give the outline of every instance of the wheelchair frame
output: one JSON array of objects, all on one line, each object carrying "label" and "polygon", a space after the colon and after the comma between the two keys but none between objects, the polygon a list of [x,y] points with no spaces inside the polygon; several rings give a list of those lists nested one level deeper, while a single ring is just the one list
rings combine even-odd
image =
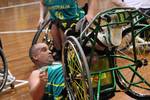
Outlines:
[{"label": "wheelchair frame", "polygon": [[[138,36],[144,32],[150,29],[150,24],[140,24],[139,22],[143,19],[149,20],[149,18],[137,10],[133,8],[114,8],[97,14],[89,24],[85,28],[81,27],[80,36],[77,38],[73,36],[67,36],[63,46],[62,54],[62,58],[63,68],[66,86],[70,100],[77,100],[75,99],[84,100],[93,100],[106,99],[114,95],[116,88],[117,84],[125,93],[134,98],[139,99],[150,99],[150,94],[145,94],[150,92],[150,81],[140,72],[143,68],[144,69],[148,68],[148,64],[149,60],[145,55],[149,55],[149,51],[147,51],[145,45],[149,46],[149,39],[147,43],[143,37],[144,44],[142,49],[137,47],[138,42],[136,41]],[[32,45],[38,42],[40,35],[44,29],[48,29],[46,25],[49,25],[50,21],[45,23],[41,29],[37,31],[33,40]],[[122,41],[120,43],[116,44],[117,43],[114,39],[113,34],[111,34],[112,30],[117,27],[122,31],[116,31],[121,34],[120,37]],[[98,57],[98,61],[102,64],[101,69],[91,69],[98,63],[92,63],[93,58],[96,51],[96,57]],[[130,35],[128,34],[132,35],[130,41],[122,47],[125,36]],[[108,79],[112,81],[108,84],[103,83],[103,78],[107,76],[107,72],[110,77]],[[147,92],[141,93],[137,89],[143,89]],[[44,38],[44,42],[52,39]],[[97,49],[97,46],[101,46],[103,49]],[[103,38],[98,38],[99,33]],[[47,36],[48,31],[44,34]],[[96,81],[96,83],[93,82],[94,78]],[[130,46],[133,48],[129,50]],[[119,62],[126,62],[123,64]]]}]

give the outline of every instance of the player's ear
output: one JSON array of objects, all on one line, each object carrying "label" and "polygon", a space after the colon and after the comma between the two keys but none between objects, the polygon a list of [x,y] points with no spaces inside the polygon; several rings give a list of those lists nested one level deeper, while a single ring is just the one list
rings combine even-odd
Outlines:
[{"label": "player's ear", "polygon": [[34,60],[38,60],[38,59],[40,55],[34,55],[33,58]]}]

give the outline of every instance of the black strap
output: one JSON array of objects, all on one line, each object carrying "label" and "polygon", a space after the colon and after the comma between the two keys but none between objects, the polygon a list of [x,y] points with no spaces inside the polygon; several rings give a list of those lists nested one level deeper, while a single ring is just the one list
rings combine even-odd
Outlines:
[{"label": "black strap", "polygon": [[2,46],[2,42],[0,38],[0,46],[1,50],[3,47]]}]

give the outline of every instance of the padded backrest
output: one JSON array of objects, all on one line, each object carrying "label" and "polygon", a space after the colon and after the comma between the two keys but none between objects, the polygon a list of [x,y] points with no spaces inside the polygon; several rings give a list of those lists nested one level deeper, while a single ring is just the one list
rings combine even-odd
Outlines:
[{"label": "padded backrest", "polygon": [[[127,26],[129,26],[132,21],[133,21],[131,17],[133,17],[132,15],[136,14],[134,13],[134,9],[130,8],[112,8],[114,9],[106,10],[108,11],[98,13],[93,19],[86,27],[83,31],[80,36],[81,40],[83,39],[81,38],[86,38],[92,35],[89,34],[97,35],[97,40],[95,41],[99,41],[103,44],[108,47],[111,47],[120,45],[122,38],[122,29]],[[89,41],[93,41],[94,39],[89,38]]]},{"label": "padded backrest", "polygon": [[[110,21],[108,22],[105,21],[105,24],[103,25],[104,20],[102,23],[101,21],[101,26],[103,30],[101,31],[104,31],[105,35],[106,36],[102,36],[105,37],[106,41],[105,40],[105,45],[110,46],[119,46],[121,43],[122,37],[122,33],[123,27],[126,27],[130,22],[130,18],[128,13],[124,11],[116,11],[112,12],[109,12],[101,16],[105,16],[109,17]],[[100,34],[97,35],[100,36]]]}]

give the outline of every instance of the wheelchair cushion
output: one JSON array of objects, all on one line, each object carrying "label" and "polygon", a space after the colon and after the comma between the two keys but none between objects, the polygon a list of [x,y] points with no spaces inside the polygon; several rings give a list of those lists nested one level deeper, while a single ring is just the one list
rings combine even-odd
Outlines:
[{"label": "wheelchair cushion", "polygon": [[102,29],[104,30],[101,32],[99,32],[97,37],[99,40],[100,41],[106,46],[108,47],[119,46],[121,44],[122,36],[122,27],[121,26],[117,26],[113,27],[109,26]]}]

